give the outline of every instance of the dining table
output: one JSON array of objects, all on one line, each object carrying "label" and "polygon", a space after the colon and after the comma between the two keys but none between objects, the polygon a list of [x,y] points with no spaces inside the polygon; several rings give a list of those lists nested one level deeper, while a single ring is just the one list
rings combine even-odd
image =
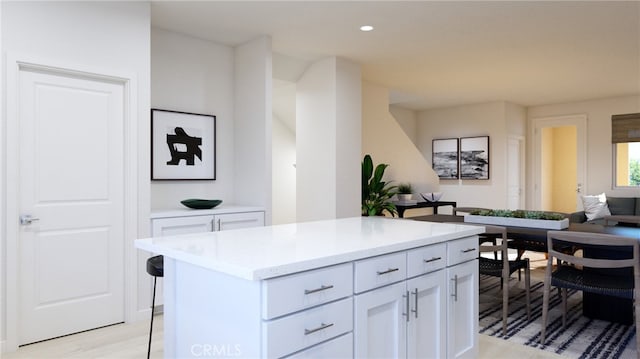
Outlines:
[{"label": "dining table", "polygon": [[[598,319],[629,325],[633,324],[633,300],[583,292],[583,314],[589,318]],[[518,250],[518,258],[526,251],[547,252],[547,233],[549,229],[532,228],[526,227],[505,226],[507,232],[507,236],[510,240],[509,247]],[[600,233],[635,238],[640,241],[640,226],[603,225],[588,223],[570,223],[568,228],[563,230],[590,233]],[[631,258],[631,249],[625,250],[602,248],[597,249],[585,249],[583,255],[595,258],[606,258],[610,259]],[[417,220],[439,222],[464,222],[464,216],[438,214],[425,216],[411,217],[411,219]],[[610,274],[625,276],[633,276],[632,269],[627,268],[612,270],[603,270]]]}]

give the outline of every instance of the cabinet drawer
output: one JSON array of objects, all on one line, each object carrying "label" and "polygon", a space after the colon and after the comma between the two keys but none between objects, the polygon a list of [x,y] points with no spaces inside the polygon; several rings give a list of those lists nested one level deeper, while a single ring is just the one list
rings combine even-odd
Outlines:
[{"label": "cabinet drawer", "polygon": [[446,247],[446,243],[442,243],[440,244],[432,245],[411,250],[407,253],[407,276],[412,277],[437,270],[446,267],[446,258],[447,254]]},{"label": "cabinet drawer", "polygon": [[360,293],[378,287],[404,280],[406,277],[406,252],[398,252],[355,262],[355,292]]},{"label": "cabinet drawer", "polygon": [[287,276],[265,280],[262,284],[262,315],[263,319],[271,319],[306,308],[329,302],[337,299],[346,297],[351,295],[353,291],[353,275],[351,262],[339,265],[333,266]]},{"label": "cabinet drawer", "polygon": [[349,359],[353,358],[353,333],[349,333],[342,336],[296,354],[286,358],[288,359]]},{"label": "cabinet drawer", "polygon": [[278,358],[330,339],[351,331],[353,327],[352,323],[353,301],[351,297],[342,300],[300,312],[296,314],[267,322],[263,322],[264,353],[267,358]]},{"label": "cabinet drawer", "polygon": [[478,236],[473,236],[449,242],[447,245],[447,266],[450,266],[477,258],[479,257],[478,248]]}]

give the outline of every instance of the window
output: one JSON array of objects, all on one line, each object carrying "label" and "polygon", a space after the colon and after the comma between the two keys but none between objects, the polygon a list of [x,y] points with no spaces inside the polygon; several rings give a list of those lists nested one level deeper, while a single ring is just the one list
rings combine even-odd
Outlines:
[{"label": "window", "polygon": [[617,115],[612,116],[612,141],[614,148],[614,181],[615,187],[640,187],[640,113],[633,114]]}]

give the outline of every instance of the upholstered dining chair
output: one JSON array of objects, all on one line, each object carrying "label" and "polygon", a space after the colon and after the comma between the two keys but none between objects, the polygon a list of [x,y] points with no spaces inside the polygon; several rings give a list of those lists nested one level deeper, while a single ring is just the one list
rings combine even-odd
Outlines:
[{"label": "upholstered dining chair", "polygon": [[[479,235],[479,240],[480,244],[479,249],[480,254],[484,252],[490,252],[499,253],[499,258],[495,259],[479,256],[479,273],[482,274],[500,278],[503,298],[502,319],[502,334],[506,336],[509,307],[509,285],[511,274],[522,269],[524,270],[525,276],[525,291],[527,314],[528,321],[531,317],[530,300],[530,267],[528,258],[509,260],[508,255],[508,245],[507,232],[505,227],[489,225],[482,225],[471,223],[463,223],[467,225],[481,226],[485,228],[485,232]],[[462,223],[454,223],[459,225]]]},{"label": "upholstered dining chair", "polygon": [[[566,326],[567,292],[568,288],[604,295],[630,299],[634,300],[636,332],[640,326],[640,306],[637,301],[640,294],[640,261],[639,243],[637,238],[617,236],[610,234],[583,232],[561,231],[549,231],[547,235],[548,261],[545,274],[543,298],[542,321],[540,343],[544,344],[545,340],[551,286],[561,288],[563,308],[562,319],[563,327]],[[575,250],[571,253],[561,250],[568,245],[573,246],[574,249],[594,248],[619,249],[623,251],[624,247],[631,249],[632,255],[622,259],[600,259],[580,257],[575,256]],[[610,275],[600,272],[584,271],[584,267],[589,268],[633,268],[633,277],[628,276]],[[636,335],[636,344],[639,349],[638,355],[640,359],[640,335]],[[558,266],[553,270],[553,261],[555,257]]]}]

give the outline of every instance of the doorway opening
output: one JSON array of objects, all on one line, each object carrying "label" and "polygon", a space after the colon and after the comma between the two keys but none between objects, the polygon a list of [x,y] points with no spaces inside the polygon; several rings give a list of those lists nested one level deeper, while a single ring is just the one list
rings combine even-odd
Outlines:
[{"label": "doorway opening", "polygon": [[534,120],[535,147],[534,155],[535,175],[535,208],[540,210],[570,213],[582,208],[580,197],[586,187],[586,115],[576,115]]}]

